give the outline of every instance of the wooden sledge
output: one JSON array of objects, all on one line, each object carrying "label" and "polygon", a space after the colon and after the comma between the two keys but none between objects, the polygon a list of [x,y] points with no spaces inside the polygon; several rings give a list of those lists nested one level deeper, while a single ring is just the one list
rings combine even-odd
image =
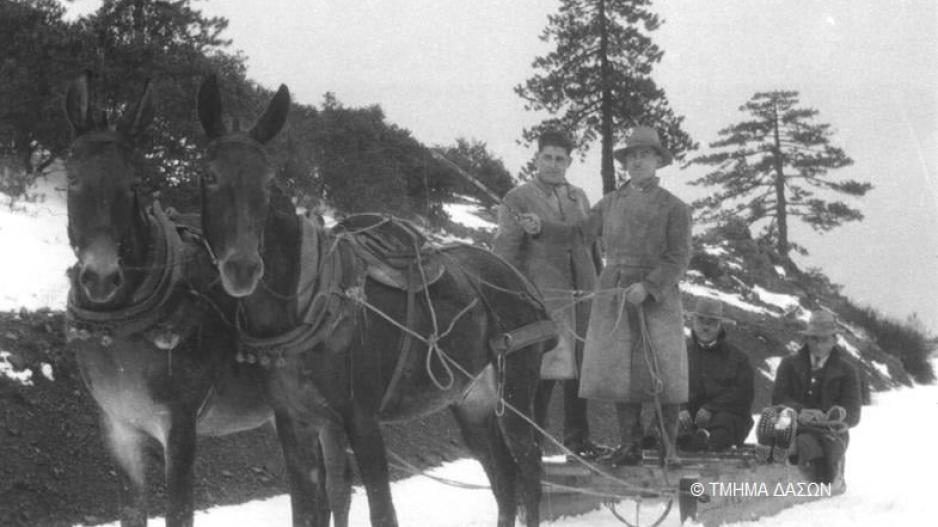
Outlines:
[{"label": "wooden sledge", "polygon": [[604,504],[612,504],[612,510],[633,525],[680,525],[694,521],[708,527],[730,522],[747,521],[775,514],[786,508],[832,495],[831,486],[804,482],[797,468],[787,462],[767,461],[769,451],[764,447],[746,445],[726,453],[681,453],[682,466],[664,471],[659,465],[656,451],[645,451],[644,465],[635,467],[610,467],[597,465],[605,474],[597,473],[580,463],[544,461],[544,492],[541,504],[541,520],[553,520],[562,516],[579,515],[599,508]]}]

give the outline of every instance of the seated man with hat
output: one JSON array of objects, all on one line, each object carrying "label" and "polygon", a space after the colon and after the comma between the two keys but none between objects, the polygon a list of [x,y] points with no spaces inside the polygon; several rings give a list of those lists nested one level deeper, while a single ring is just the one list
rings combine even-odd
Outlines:
[{"label": "seated man with hat", "polygon": [[753,425],[751,406],[754,396],[754,378],[753,369],[745,353],[726,340],[725,324],[734,322],[723,316],[723,303],[717,299],[700,296],[691,315],[692,334],[687,342],[689,385],[689,401],[679,414],[680,432],[678,439],[678,449],[690,451],[721,451],[743,443]]},{"label": "seated man with hat", "polygon": [[858,370],[847,358],[847,353],[837,345],[838,326],[833,314],[822,309],[812,313],[806,330],[800,332],[805,338],[806,343],[798,352],[783,359],[779,366],[772,396],[772,404],[789,407],[798,412],[795,443],[790,459],[797,464],[808,481],[831,483],[834,492],[843,492],[845,485],[843,480],[844,458],[849,438],[847,429],[859,423],[861,408],[861,396]]}]

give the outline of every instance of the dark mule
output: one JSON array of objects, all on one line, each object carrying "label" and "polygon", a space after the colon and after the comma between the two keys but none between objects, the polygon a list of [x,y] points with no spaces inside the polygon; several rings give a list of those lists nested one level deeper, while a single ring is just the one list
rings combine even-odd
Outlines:
[{"label": "dark mule", "polygon": [[[139,102],[116,127],[108,127],[103,112],[94,112],[89,102],[88,78],[83,75],[69,87],[65,107],[76,136],[67,163],[68,236],[79,262],[70,270],[71,288],[68,305],[67,336],[88,389],[99,406],[102,432],[120,472],[121,526],[145,526],[147,521],[146,482],[147,443],[155,439],[164,456],[167,491],[166,525],[172,527],[193,525],[193,466],[197,435],[221,435],[255,428],[271,420],[272,412],[267,400],[263,369],[236,362],[232,327],[224,321],[218,303],[235,306],[219,289],[214,309],[203,300],[218,277],[208,251],[196,234],[172,223],[157,205],[145,210],[135,190],[137,179],[133,169],[134,141],[154,116],[149,84]],[[328,509],[301,524],[319,525],[328,520]],[[302,453],[318,464],[315,440],[304,441],[312,450]],[[326,501],[309,496],[306,502]]]},{"label": "dark mule", "polygon": [[[524,419],[530,412],[543,351],[556,332],[536,294],[513,268],[489,252],[464,245],[442,249],[423,246],[420,235],[401,221],[374,215],[354,216],[331,232],[297,214],[292,201],[273,183],[274,168],[263,147],[284,125],[291,97],[283,85],[252,131],[229,133],[223,123],[219,90],[213,76],[199,90],[199,116],[209,138],[202,181],[203,233],[214,251],[224,290],[240,300],[241,353],[268,368],[273,405],[296,422],[315,427],[331,421],[342,425],[353,449],[368,496],[372,526],[397,526],[390,494],[387,461],[379,422],[412,419],[450,406],[469,447],[485,468],[498,504],[498,527],[514,526],[520,498],[528,526],[539,525],[540,451],[532,428]],[[283,444],[291,473],[300,478],[307,469]],[[502,399],[509,408],[499,412]]]}]

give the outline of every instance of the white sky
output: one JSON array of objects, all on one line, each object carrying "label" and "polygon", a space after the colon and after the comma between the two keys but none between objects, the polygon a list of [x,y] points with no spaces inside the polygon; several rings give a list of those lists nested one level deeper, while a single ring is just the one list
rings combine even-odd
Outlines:
[{"label": "white sky", "polygon": [[[838,176],[872,182],[876,188],[858,204],[867,220],[818,237],[805,227],[793,226],[793,237],[813,253],[801,264],[822,267],[834,281],[846,285],[846,294],[901,318],[915,311],[934,329],[938,327],[938,149],[938,8],[933,0],[723,0],[716,2],[673,0],[653,5],[666,22],[653,36],[666,53],[655,74],[677,112],[686,116],[686,128],[703,146],[716,139],[716,131],[745,117],[737,109],[758,90],[799,89],[802,103],[820,110],[819,120],[834,125],[836,140],[856,162]],[[480,139],[516,173],[532,153],[516,143],[522,129],[543,117],[527,111],[512,89],[532,74],[531,61],[551,48],[537,38],[559,3],[553,0],[467,2],[458,0],[334,1],[296,0],[212,0],[194,3],[208,14],[225,16],[231,21],[227,35],[248,56],[248,75],[271,89],[285,82],[299,102],[319,105],[325,92],[332,90],[345,105],[381,104],[389,120],[411,130],[417,139],[429,144],[449,144],[458,136]],[[595,201],[601,193],[598,158],[593,151],[584,162],[575,164],[567,175]],[[704,173],[697,169],[670,168],[663,172],[664,185],[689,202],[702,194],[683,183]],[[79,14],[96,9],[101,0],[77,0],[71,10]]]}]

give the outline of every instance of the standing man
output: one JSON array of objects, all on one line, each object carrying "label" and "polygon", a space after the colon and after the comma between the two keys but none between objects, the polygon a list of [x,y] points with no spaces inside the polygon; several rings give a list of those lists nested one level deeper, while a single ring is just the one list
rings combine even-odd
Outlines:
[{"label": "standing man", "polygon": [[618,189],[604,196],[585,219],[573,226],[533,214],[521,215],[520,222],[526,231],[548,243],[567,245],[574,243],[588,244],[601,237],[606,253],[606,266],[602,271],[593,304],[584,353],[580,391],[582,397],[616,401],[621,440],[619,447],[606,460],[613,465],[635,465],[642,461],[641,439],[642,435],[641,406],[645,401],[661,404],[660,418],[664,424],[661,461],[677,464],[675,448],[679,405],[688,401],[687,359],[683,328],[683,312],[678,284],[687,269],[691,254],[691,214],[686,204],[660,186],[656,171],[670,164],[673,156],[662,145],[656,130],[639,125],[630,132],[625,147],[615,151],[616,158],[624,164],[630,180]]},{"label": "standing man", "polygon": [[753,425],[751,407],[754,396],[754,373],[747,356],[727,340],[724,324],[732,321],[723,316],[723,303],[715,298],[699,297],[691,314],[692,333],[687,342],[687,349],[689,380],[689,397],[687,406],[679,414],[680,432],[678,443],[682,450],[697,451],[720,451],[743,443]]},{"label": "standing man", "polygon": [[535,400],[534,411],[535,420],[541,427],[546,427],[548,407],[554,384],[561,383],[564,395],[564,445],[577,455],[592,460],[603,452],[590,440],[586,400],[578,397],[579,369],[590,306],[580,293],[594,288],[600,263],[594,244],[576,240],[561,244],[554,244],[527,234],[517,222],[518,214],[531,213],[562,223],[572,223],[587,217],[589,202],[583,190],[566,182],[566,172],[571,163],[572,143],[565,135],[555,131],[546,131],[540,135],[535,163],[537,172],[534,180],[523,184],[507,193],[498,214],[499,227],[494,242],[494,251],[516,267],[536,285],[544,296],[546,306],[560,329],[559,346],[543,355],[541,380]]},{"label": "standing man", "polygon": [[846,489],[843,477],[845,452],[849,441],[848,428],[858,425],[861,409],[861,397],[858,370],[846,358],[846,353],[835,343],[839,328],[832,313],[819,309],[811,315],[806,330],[800,332],[805,338],[805,344],[798,352],[783,359],[779,366],[772,395],[772,404],[788,406],[798,412],[793,459],[809,481],[831,483],[833,492],[842,492]]}]

